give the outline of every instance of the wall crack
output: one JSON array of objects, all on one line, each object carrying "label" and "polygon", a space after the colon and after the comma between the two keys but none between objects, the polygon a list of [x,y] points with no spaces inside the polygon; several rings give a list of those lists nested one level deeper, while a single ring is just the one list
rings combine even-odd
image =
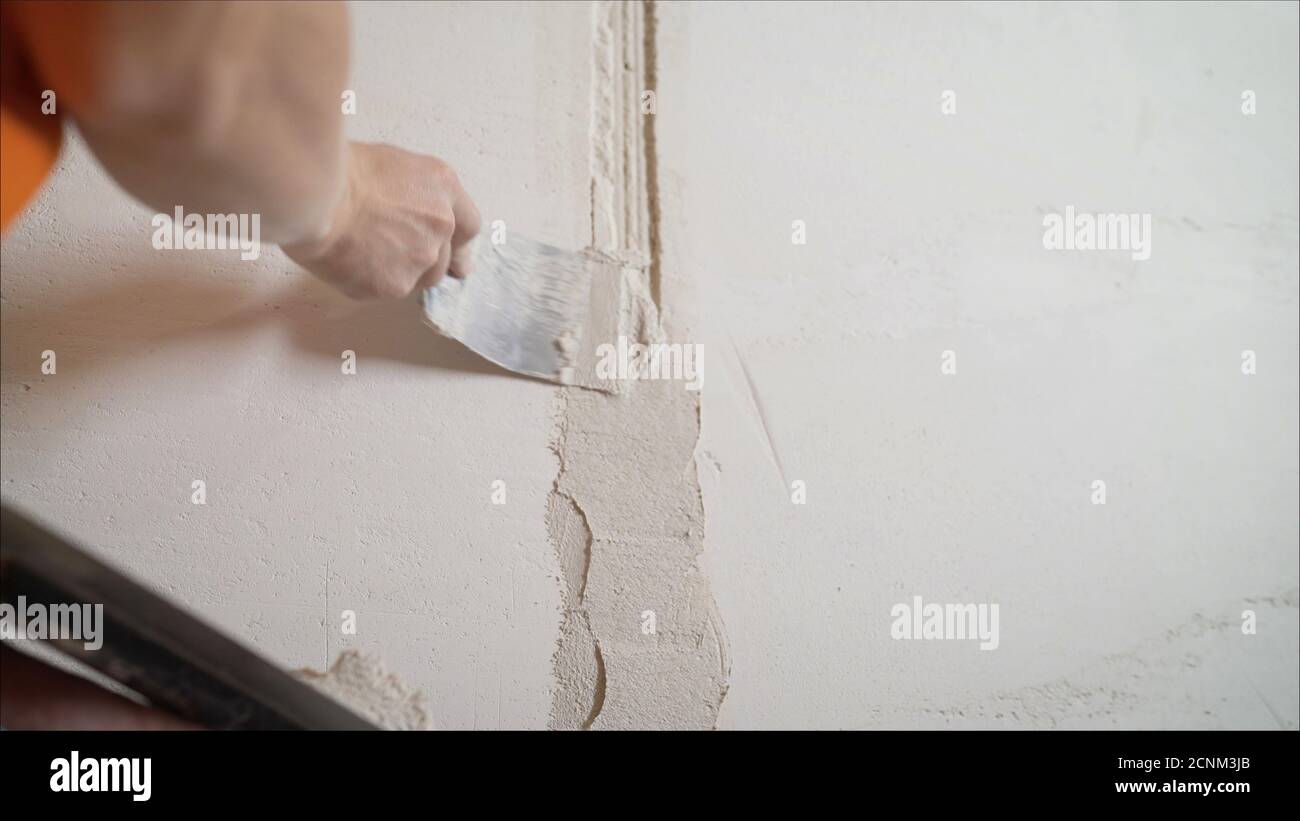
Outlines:
[{"label": "wall crack", "polygon": [[[726,690],[730,666],[721,621],[698,559],[703,548],[704,512],[694,455],[700,432],[699,397],[678,380],[632,381],[612,393],[561,387],[562,409],[554,447],[561,463],[548,508],[548,529],[564,572],[565,610],[555,661],[556,687],[551,719],[553,729],[713,728]],[[658,200],[652,114],[643,112],[643,92],[654,90],[654,6],[646,3],[611,0],[594,3],[591,132],[592,252],[617,262],[618,282],[606,290],[610,304],[596,307],[618,318],[608,331],[639,342],[661,341],[662,288],[659,267]]]}]

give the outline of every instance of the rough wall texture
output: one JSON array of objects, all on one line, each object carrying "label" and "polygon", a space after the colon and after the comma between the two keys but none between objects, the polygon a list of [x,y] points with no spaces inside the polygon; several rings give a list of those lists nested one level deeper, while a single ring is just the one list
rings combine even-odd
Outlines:
[{"label": "rough wall texture", "polygon": [[[610,395],[509,378],[423,327],[414,304],[352,304],[301,273],[271,248],[256,262],[241,262],[235,252],[157,252],[150,245],[152,215],[117,192],[74,137],[52,183],[4,246],[3,323],[4,494],[289,666],[325,669],[344,648],[365,649],[426,695],[430,721],[439,728],[713,726],[727,667],[718,621],[696,560],[703,539],[703,511],[692,456],[699,429],[698,396],[675,386],[608,383]],[[652,205],[640,95],[647,82],[645,6],[630,3],[354,5],[356,112],[349,135],[436,154],[457,166],[485,219],[568,248],[590,247],[617,263],[622,276],[599,291],[608,339],[651,340],[659,331],[652,284]],[[57,373],[41,375],[41,353],[57,353]],[[206,504],[190,503],[195,479],[206,483]],[[357,374],[342,373],[341,354],[356,352]],[[492,504],[496,481],[504,482],[505,504]],[[345,610],[355,614],[356,634],[346,632]]]},{"label": "rough wall texture", "polygon": [[[551,726],[558,728],[713,728],[727,685],[726,639],[698,559],[703,546],[704,514],[694,457],[700,426],[698,394],[686,390],[682,381],[621,381],[613,394],[577,388],[564,389],[562,419],[556,445],[562,463],[547,517],[565,574],[566,614],[556,658],[557,688]],[[619,336],[644,344],[664,339],[653,288],[654,205],[643,91],[652,90],[645,42],[655,34],[646,17],[654,9],[638,3],[612,2],[594,6],[592,148],[593,248],[622,264],[623,280],[594,311],[609,318],[603,325],[606,344],[615,345]]]},{"label": "rough wall texture", "polygon": [[[1297,25],[1295,4],[757,4],[660,5],[657,128],[665,285],[696,280],[699,333],[683,332],[708,346],[700,467],[708,523],[704,564],[729,629],[733,675],[722,727],[1028,726],[1297,727],[1297,176]],[[935,601],[1000,603],[1001,646],[988,653],[969,642],[891,640],[891,607],[916,595]],[[1152,255],[1044,250],[1042,217],[1066,208],[1153,215]],[[1258,634],[1242,635],[1242,611],[1257,612]],[[1257,352],[1258,373],[1242,374],[1242,350]],[[793,481],[806,481],[807,504],[791,504]],[[1242,115],[1243,90],[1256,92],[1257,114]],[[1093,481],[1106,481],[1107,504],[1092,505]],[[806,222],[806,244],[793,244],[793,221]],[[943,351],[955,352],[956,373],[941,373]],[[955,92],[955,114],[942,114],[944,90]]]},{"label": "rough wall texture", "polygon": [[[428,718],[439,728],[1102,726],[1297,726],[1298,357],[1296,12],[1294,6],[841,4],[404,4],[356,3],[355,137],[400,143],[451,160],[491,221],[569,248],[590,247],[622,268],[598,304],[610,337],[705,345],[709,367],[701,395],[672,380],[617,383],[609,394],[510,379],[426,331],[414,305],[356,305],[334,295],[272,252],[251,264],[231,253],[175,254],[150,249],[150,214],[123,199],[74,141],[49,189],[3,246],[1,399],[4,493],[291,667],[323,668],[345,647],[368,650],[427,695]],[[1153,214],[1152,256],[1045,251],[1041,218],[1066,208]],[[911,598],[1001,605],[1001,646],[891,640],[891,607]],[[207,505],[190,504],[192,480],[207,481]],[[58,374],[39,373],[45,349],[58,351]],[[340,352],[357,352],[357,375],[340,373]],[[1258,93],[1258,113],[1241,115],[1242,90]],[[342,610],[357,612],[357,635],[339,630]],[[1245,609],[1258,613],[1257,635],[1239,631]],[[1245,349],[1258,353],[1258,373],[1241,374]],[[1106,505],[1090,503],[1095,480],[1107,482]],[[807,504],[792,504],[792,482],[806,482]],[[506,504],[492,505],[493,481],[505,481]]]},{"label": "rough wall texture", "polygon": [[[347,646],[375,652],[404,680],[426,693],[433,723],[440,728],[545,727],[551,711],[552,653],[560,619],[559,568],[545,527],[545,510],[558,465],[551,446],[554,388],[501,374],[423,326],[416,304],[352,303],[310,278],[270,247],[257,262],[240,262],[237,251],[171,252],[152,249],[150,214],[118,191],[74,140],[40,201],[3,242],[3,493],[285,664],[322,670]],[[364,3],[353,6],[355,115],[348,118],[349,135],[439,155],[456,166],[486,219],[567,248],[582,248],[590,239],[589,138],[591,8],[587,5]],[[57,351],[57,375],[41,375],[41,351]],[[190,504],[194,479],[206,481],[207,505]],[[357,374],[341,373],[342,351],[356,351]],[[356,612],[356,635],[343,633],[343,610]],[[495,480],[505,481],[506,504],[491,504]]]}]

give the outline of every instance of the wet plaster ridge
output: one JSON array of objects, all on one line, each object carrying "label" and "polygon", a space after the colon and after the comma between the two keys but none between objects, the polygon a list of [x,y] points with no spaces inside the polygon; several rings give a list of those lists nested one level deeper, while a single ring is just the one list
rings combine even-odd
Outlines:
[{"label": "wet plaster ridge", "polygon": [[[699,397],[677,380],[622,383],[614,394],[575,388],[559,388],[554,448],[561,466],[548,505],[547,526],[561,565],[564,611],[554,663],[555,686],[550,726],[558,729],[713,728],[726,691],[729,668],[724,630],[698,558],[703,547],[704,513],[694,454],[700,431]],[[653,37],[653,5],[615,0],[593,4],[593,89],[591,131],[592,250],[618,263],[619,281],[593,309],[613,344],[620,333],[640,343],[663,340],[652,270],[656,242],[654,192],[648,156],[652,144],[642,112],[642,95],[655,75],[647,65],[647,37]]]}]

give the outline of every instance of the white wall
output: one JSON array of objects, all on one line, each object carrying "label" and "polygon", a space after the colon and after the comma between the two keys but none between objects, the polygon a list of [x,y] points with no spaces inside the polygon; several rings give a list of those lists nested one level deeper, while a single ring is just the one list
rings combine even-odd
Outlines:
[{"label": "white wall", "polygon": [[[599,614],[621,619],[606,707],[610,726],[707,723],[719,685],[714,654],[730,665],[722,727],[1140,726],[1297,727],[1297,450],[1297,26],[1295,5],[657,4],[655,146],[662,308],[670,341],[704,342],[707,354],[697,463],[707,517],[702,564],[726,628],[696,666],[664,662],[638,650],[640,603],[619,597],[648,585],[706,591],[698,572],[632,526],[655,504],[599,523],[635,556],[596,567]],[[324,666],[345,645],[370,647],[430,698],[440,727],[546,727],[562,593],[544,511],[560,467],[551,450],[558,411],[553,388],[503,376],[421,326],[414,304],[351,304],[273,253],[250,265],[230,253],[171,254],[150,248],[150,213],[124,199],[74,142],[38,204],[3,242],[2,492],[288,665]],[[593,128],[609,127],[592,79],[593,11],[587,4],[387,4],[355,3],[355,135],[441,155],[459,169],[487,219],[574,249],[591,240]],[[911,598],[1000,605],[1000,647],[890,640],[890,607]],[[1153,255],[1043,250],[1042,214],[1065,208],[1153,214]],[[669,441],[696,416],[611,407],[640,442]],[[618,447],[569,409],[566,436]],[[625,65],[608,79],[632,95],[645,66]],[[680,611],[713,624],[706,592]],[[359,636],[338,634],[341,610],[359,611]],[[194,478],[208,482],[208,505],[189,504]],[[358,352],[357,376],[340,374],[341,350]],[[1258,93],[1258,115],[1240,114],[1242,89]],[[1258,374],[1240,374],[1241,350],[1257,351]],[[508,505],[489,504],[495,478],[508,482]],[[58,375],[40,375],[44,349],[58,352]],[[1244,609],[1258,612],[1258,635],[1240,633]],[[957,115],[939,114],[944,89],[957,92]],[[790,504],[792,481],[807,482],[807,505]],[[791,221],[806,221],[808,244],[791,244]],[[942,351],[957,353],[957,374],[940,374]],[[1107,482],[1107,505],[1090,504],[1095,479]],[[637,28],[601,30],[616,44]]]},{"label": "white wall", "polygon": [[[700,315],[676,330],[709,350],[699,459],[708,519],[704,563],[731,639],[732,674],[723,727],[1012,726],[1297,727],[1297,26],[1295,5],[1199,4],[661,4],[657,123],[666,277],[695,280]],[[1151,212],[1154,253],[1143,263],[1122,252],[1044,251],[1042,215],[1069,205],[1092,212]],[[928,601],[999,603],[1001,647],[985,653],[969,642],[892,641],[890,608],[916,594]],[[1258,635],[1241,635],[1241,612],[1258,611]],[[1258,352],[1258,374],[1240,373],[1242,349]],[[1242,89],[1257,92],[1258,115],[1241,115]],[[788,486],[807,482],[807,506],[792,506]],[[943,90],[956,91],[957,115],[940,115]],[[792,220],[807,221],[807,245],[792,245]],[[1093,480],[1106,481],[1106,506],[1091,505]],[[957,374],[940,374],[942,351],[956,352]]]},{"label": "white wall", "polygon": [[[3,493],[287,665],[324,667],[345,645],[378,650],[390,668],[427,693],[439,727],[545,727],[551,704],[551,662],[559,621],[558,566],[544,524],[546,501],[558,468],[550,449],[554,389],[503,375],[422,326],[416,304],[360,304],[339,297],[270,248],[257,263],[240,263],[236,252],[173,253],[151,248],[150,212],[125,198],[74,141],[42,198],[3,243]],[[587,6],[364,4],[353,7],[355,116],[348,121],[349,135],[439,155],[456,166],[485,215],[544,240],[579,249],[589,239],[588,138],[590,10]],[[358,612],[358,635],[340,635],[342,610]],[[357,375],[342,375],[340,354],[347,348],[358,354]],[[191,481],[207,481],[207,506],[191,505]],[[41,376],[41,351],[57,353],[57,375]],[[507,482],[507,505],[489,503],[494,479]]]}]

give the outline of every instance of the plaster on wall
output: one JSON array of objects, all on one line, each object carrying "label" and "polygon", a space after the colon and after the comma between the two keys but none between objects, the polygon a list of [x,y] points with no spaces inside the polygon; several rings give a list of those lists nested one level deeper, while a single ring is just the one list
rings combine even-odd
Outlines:
[{"label": "plaster on wall", "polygon": [[[218,253],[175,257],[149,250],[149,215],[124,200],[73,139],[53,182],[4,244],[2,375],[4,493],[289,666],[320,666],[349,646],[377,652],[420,691],[438,727],[592,727],[1297,726],[1297,645],[1297,158],[1294,8],[1163,5],[669,4],[358,4],[353,137],[396,142],[452,161],[485,214],[561,247],[593,249],[617,268],[594,305],[606,334],[707,345],[712,369],[702,399],[671,380],[559,389],[502,375],[422,326],[413,305],[354,305],[269,253],[252,265]],[[1042,251],[1041,216],[1070,204],[1155,214],[1152,260]],[[1004,632],[999,650],[889,640],[889,606],[918,593],[935,600],[1000,602]],[[1258,611],[1262,631],[1246,644],[1236,626],[1243,607]],[[1260,351],[1261,373],[1245,383],[1237,369],[1243,347]],[[1236,112],[1245,87],[1268,101],[1253,120]],[[1088,505],[1089,482],[1106,477],[1112,490],[1106,507]],[[209,481],[209,505],[188,504],[193,478]],[[940,92],[957,89],[958,115],[940,118]],[[358,376],[339,376],[341,350],[357,350]],[[40,375],[40,352],[59,351],[58,375]],[[939,355],[956,350],[959,374],[941,378]],[[338,633],[343,608],[359,615],[357,636]],[[808,482],[808,505],[790,504],[791,481]],[[659,95],[653,120],[637,110],[645,89]],[[808,222],[808,244],[790,244],[793,219]],[[507,483],[508,504],[489,504],[495,479]]]},{"label": "plaster on wall", "polygon": [[376,656],[353,650],[343,651],[325,673],[309,670],[298,671],[298,677],[346,705],[381,728],[393,730],[433,730],[433,724],[424,696],[388,671],[382,660]]},{"label": "plaster on wall", "polygon": [[[728,669],[725,636],[698,559],[703,545],[703,509],[693,456],[699,433],[698,396],[672,381],[629,381],[613,395],[574,387],[562,390],[562,423],[555,446],[562,465],[550,502],[548,522],[564,571],[566,612],[555,662],[557,684],[551,726],[558,728],[713,728],[726,688]],[[592,308],[617,320],[604,323],[611,344],[618,333],[644,343],[663,337],[651,288],[651,204],[641,95],[647,83],[644,42],[646,6],[615,1],[594,6],[592,203],[594,248],[623,263],[621,286],[608,292],[608,303]]]}]

